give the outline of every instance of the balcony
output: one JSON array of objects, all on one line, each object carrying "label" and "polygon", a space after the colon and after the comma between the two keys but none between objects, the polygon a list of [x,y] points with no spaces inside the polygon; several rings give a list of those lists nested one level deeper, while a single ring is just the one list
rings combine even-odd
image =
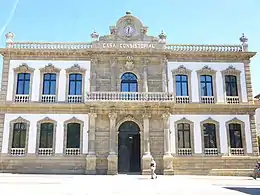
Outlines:
[{"label": "balcony", "polygon": [[52,103],[56,102],[56,95],[42,95],[41,98],[41,102],[46,103]]},{"label": "balcony", "polygon": [[139,92],[88,92],[86,96],[86,101],[127,101],[125,102],[132,101],[130,102],[139,101],[147,101],[151,102],[166,101],[174,101],[174,94],[172,93],[152,92],[143,92],[145,93]]},{"label": "balcony", "polygon": [[227,96],[226,98],[226,102],[229,104],[239,104],[240,102],[239,97],[237,96]]},{"label": "balcony", "polygon": [[27,95],[28,94],[24,95],[15,95],[15,102],[24,103],[25,102],[29,102],[30,98],[29,94]]}]

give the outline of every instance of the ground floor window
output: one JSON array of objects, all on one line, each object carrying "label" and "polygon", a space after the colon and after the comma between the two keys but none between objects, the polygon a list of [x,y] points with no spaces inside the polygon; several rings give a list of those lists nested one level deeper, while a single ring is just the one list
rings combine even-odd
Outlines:
[{"label": "ground floor window", "polygon": [[12,148],[25,148],[26,142],[26,134],[27,124],[25,123],[14,123],[13,128],[13,135],[12,144]]},{"label": "ground floor window", "polygon": [[66,148],[80,148],[80,134],[81,124],[77,123],[69,123],[67,126],[67,141]]},{"label": "ground floor window", "polygon": [[242,135],[241,124],[236,123],[232,123],[228,125],[229,129],[229,133],[230,145],[231,148],[243,148],[242,137]]}]

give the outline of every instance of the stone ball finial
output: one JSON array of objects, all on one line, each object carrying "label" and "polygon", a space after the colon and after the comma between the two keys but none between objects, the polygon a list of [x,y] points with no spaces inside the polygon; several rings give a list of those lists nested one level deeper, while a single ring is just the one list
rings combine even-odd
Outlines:
[{"label": "stone ball finial", "polygon": [[245,36],[243,32],[242,35],[240,38],[240,42],[243,44],[247,43],[248,42],[248,38],[246,37]]},{"label": "stone ball finial", "polygon": [[12,42],[14,38],[15,35],[13,34],[15,33],[9,32],[5,35],[6,38],[6,42]]},{"label": "stone ball finial", "polygon": [[91,32],[91,35],[90,35],[92,39],[97,40],[99,38],[99,34],[94,30],[92,34]]}]

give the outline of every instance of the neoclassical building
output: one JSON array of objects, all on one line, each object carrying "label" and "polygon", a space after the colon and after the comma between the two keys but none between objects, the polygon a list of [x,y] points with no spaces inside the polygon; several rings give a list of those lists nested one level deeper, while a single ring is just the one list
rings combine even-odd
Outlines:
[{"label": "neoclassical building", "polygon": [[250,59],[257,53],[248,51],[247,39],[244,35],[240,38],[241,44],[235,45],[185,45],[167,44],[167,35],[162,32],[158,37],[148,35],[148,29],[138,18],[129,12],[117,21],[115,26],[109,26],[110,34],[101,36],[96,32],[91,33],[92,43],[65,43],[19,42],[15,40],[13,33],[6,33],[6,47],[0,49],[0,53],[3,57],[3,66],[0,107],[0,150],[2,171],[17,173],[65,173],[98,174],[134,173],[149,174],[149,165],[152,157],[157,163],[157,173],[162,174],[205,174],[210,175],[249,174],[258,156],[257,138],[255,120],[255,111],[257,107],[253,100],[250,70]]}]

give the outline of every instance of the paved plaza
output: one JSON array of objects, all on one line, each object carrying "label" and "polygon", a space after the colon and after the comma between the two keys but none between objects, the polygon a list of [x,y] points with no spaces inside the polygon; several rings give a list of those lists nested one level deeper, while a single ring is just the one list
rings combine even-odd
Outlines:
[{"label": "paved plaza", "polygon": [[245,194],[256,195],[260,195],[260,180],[254,180],[248,177],[220,177],[198,176],[160,176],[155,180],[151,180],[149,176],[135,175],[98,176],[76,175],[29,175],[7,174],[0,174],[0,195],[27,195],[31,194],[42,195],[97,195],[101,194],[104,195],[147,195],[145,194],[154,195],[186,195],[195,194],[202,195],[206,194],[215,195],[223,194],[228,195],[241,195]]}]

